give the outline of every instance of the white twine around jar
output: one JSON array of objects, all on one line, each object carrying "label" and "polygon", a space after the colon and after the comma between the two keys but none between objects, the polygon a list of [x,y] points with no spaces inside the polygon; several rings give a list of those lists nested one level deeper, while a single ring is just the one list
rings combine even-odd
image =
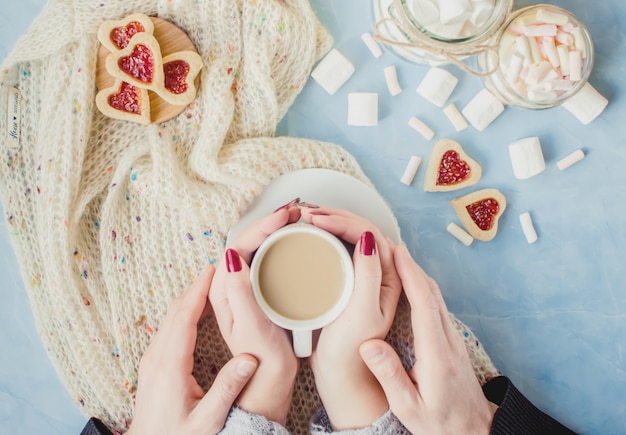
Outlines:
[{"label": "white twine around jar", "polygon": [[[506,20],[499,24],[492,33],[485,35],[478,40],[457,45],[452,42],[443,42],[429,37],[415,27],[401,11],[402,7],[401,0],[393,0],[393,4],[397,12],[397,17],[388,17],[382,18],[375,23],[374,30],[374,38],[383,43],[390,46],[423,50],[434,56],[443,58],[454,64],[467,73],[477,77],[488,77],[497,71],[499,64],[499,47],[494,43],[489,43],[489,39],[500,32]],[[478,71],[471,68],[463,62],[462,58],[474,56],[489,51],[495,56],[496,61],[488,71]],[[392,24],[408,37],[409,41],[397,41],[384,36],[380,30],[381,26],[388,23]]]}]

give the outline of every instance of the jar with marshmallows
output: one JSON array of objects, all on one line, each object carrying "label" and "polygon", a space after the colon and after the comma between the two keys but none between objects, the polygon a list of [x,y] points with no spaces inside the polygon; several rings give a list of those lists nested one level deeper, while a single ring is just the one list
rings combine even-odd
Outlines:
[{"label": "jar with marshmallows", "polygon": [[472,71],[463,61],[468,57],[481,53],[493,39],[506,20],[513,6],[513,0],[374,0],[375,30],[376,38],[384,43],[401,56],[413,62],[427,64],[433,66],[450,63],[454,63],[462,69],[479,76],[484,73]]},{"label": "jar with marshmallows", "polygon": [[498,51],[486,51],[478,55],[478,62],[482,71],[495,71],[485,77],[485,85],[492,93],[500,98],[504,103],[530,109],[543,109],[558,106],[575,94],[585,86],[592,70],[594,61],[594,49],[592,39],[585,25],[571,13],[561,8],[546,4],[538,4],[519,9],[512,13],[495,37],[495,45]]}]

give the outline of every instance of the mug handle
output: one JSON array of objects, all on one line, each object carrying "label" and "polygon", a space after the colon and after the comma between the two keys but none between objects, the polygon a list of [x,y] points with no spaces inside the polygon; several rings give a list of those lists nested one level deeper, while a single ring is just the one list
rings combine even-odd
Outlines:
[{"label": "mug handle", "polygon": [[292,330],[293,342],[293,346],[296,357],[301,358],[305,358],[311,356],[312,352],[312,330]]}]

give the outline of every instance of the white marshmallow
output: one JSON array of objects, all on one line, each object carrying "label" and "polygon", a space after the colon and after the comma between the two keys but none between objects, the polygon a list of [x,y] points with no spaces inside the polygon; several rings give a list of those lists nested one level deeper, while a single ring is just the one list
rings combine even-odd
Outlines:
[{"label": "white marshmallow", "polygon": [[419,85],[416,92],[432,103],[439,107],[443,107],[446,102],[452,93],[458,82],[458,79],[448,71],[440,68],[431,68]]},{"label": "white marshmallow", "polygon": [[470,22],[477,28],[481,28],[487,21],[491,16],[493,12],[494,8],[494,4],[489,1],[473,1],[473,11],[470,18]]},{"label": "white marshmallow", "polygon": [[544,9],[539,9],[536,13],[536,19],[540,22],[549,23],[557,25],[562,26],[568,23],[569,19],[567,15],[557,13],[548,11]]},{"label": "white marshmallow", "polygon": [[556,37],[556,41],[566,46],[572,46],[574,43],[574,37],[569,33],[561,31],[558,31]]},{"label": "white marshmallow", "polygon": [[530,50],[533,65],[534,64],[541,62],[543,59],[541,55],[537,41],[534,37],[527,37],[528,43]]},{"label": "white marshmallow", "polygon": [[572,96],[563,103],[562,106],[571,113],[584,125],[586,125],[590,123],[602,113],[608,104],[608,100],[597,91],[588,81],[576,94]]},{"label": "white marshmallow", "polygon": [[547,58],[554,68],[558,68],[560,65],[560,60],[558,52],[555,43],[555,39],[552,37],[543,37],[542,40],[542,46]]},{"label": "white marshmallow", "polygon": [[553,36],[553,37],[557,35],[557,29],[556,25],[552,24],[540,24],[524,27],[524,35],[528,37],[540,37]]},{"label": "white marshmallow", "polygon": [[319,63],[311,73],[311,77],[331,95],[334,95],[339,88],[351,77],[355,70],[351,62],[336,49],[332,49]]},{"label": "white marshmallow", "polygon": [[414,129],[424,137],[425,139],[430,140],[435,136],[435,132],[429,127],[416,117],[411,117],[408,123],[408,125]]},{"label": "white marshmallow", "polygon": [[460,21],[447,24],[434,23],[429,26],[428,29],[431,33],[439,36],[451,39],[456,39],[461,38],[466,28],[466,21]]},{"label": "white marshmallow", "polygon": [[353,126],[376,126],[378,123],[378,93],[348,93],[348,125]]},{"label": "white marshmallow", "polygon": [[454,223],[450,223],[447,227],[447,231],[456,238],[467,247],[471,245],[474,240],[472,236],[459,226]]},{"label": "white marshmallow", "polygon": [[382,56],[382,50],[380,46],[373,37],[370,33],[366,32],[361,35],[361,39],[365,44],[368,49],[375,58],[378,58]]},{"label": "white marshmallow", "polygon": [[544,171],[546,167],[541,147],[540,141],[538,137],[528,137],[515,142],[509,145],[509,153],[515,177],[522,180],[530,178]]},{"label": "white marshmallow", "polygon": [[411,156],[403,175],[400,180],[404,185],[410,186],[412,183],[423,158],[416,156]]},{"label": "white marshmallow", "polygon": [[384,68],[384,73],[387,86],[391,96],[395,96],[401,93],[402,89],[399,84],[398,79],[396,67],[393,65]]},{"label": "white marshmallow", "polygon": [[523,56],[527,63],[532,64],[533,62],[532,56],[528,40],[525,36],[518,36],[515,41],[515,45],[518,52]]},{"label": "white marshmallow", "polygon": [[469,18],[472,8],[468,0],[439,0],[439,17],[441,24],[446,24],[465,21]]},{"label": "white marshmallow", "polygon": [[540,83],[545,79],[548,74],[552,69],[552,66],[549,62],[543,61],[542,62],[530,66],[525,81],[529,85],[536,85]]},{"label": "white marshmallow", "polygon": [[546,102],[554,100],[558,97],[558,93],[555,91],[549,91],[534,89],[527,91],[527,96],[529,100],[537,102]]},{"label": "white marshmallow", "polygon": [[489,91],[485,87],[461,110],[464,117],[469,121],[471,125],[479,131],[482,131],[496,119],[504,110],[504,104]]},{"label": "white marshmallow", "polygon": [[511,57],[510,62],[508,67],[506,79],[509,84],[514,84],[518,80],[524,61],[524,57],[516,53]]},{"label": "white marshmallow", "polygon": [[522,229],[528,243],[530,244],[535,243],[538,239],[537,233],[536,233],[531,216],[529,212],[525,212],[521,214],[520,213],[519,217]]},{"label": "white marshmallow", "polygon": [[419,21],[422,26],[428,26],[435,23],[439,23],[439,9],[438,2],[434,0],[414,0],[408,3],[411,9],[414,16],[419,18]]},{"label": "white marshmallow", "polygon": [[586,48],[585,39],[583,35],[582,29],[579,27],[575,27],[571,32],[571,34],[574,38],[574,44],[577,51],[578,49],[581,53],[581,59],[585,59],[587,54],[586,52]]},{"label": "white marshmallow", "polygon": [[567,47],[563,45],[558,45],[557,50],[559,57],[561,72],[564,77],[569,76],[570,72],[569,65],[569,51]]},{"label": "white marshmallow", "polygon": [[454,127],[457,132],[464,130],[468,127],[468,125],[465,119],[454,103],[451,103],[443,109],[444,113],[452,123]]},{"label": "white marshmallow", "polygon": [[585,157],[584,151],[582,149],[578,149],[562,159],[557,162],[557,167],[562,171],[568,168],[581,160]]},{"label": "white marshmallow", "polygon": [[563,79],[556,79],[547,82],[543,85],[545,86],[545,90],[549,91],[553,90],[560,91],[567,91],[573,88],[573,82],[569,80]]},{"label": "white marshmallow", "polygon": [[578,50],[574,50],[569,52],[569,79],[573,81],[578,81],[582,79],[582,53]]}]

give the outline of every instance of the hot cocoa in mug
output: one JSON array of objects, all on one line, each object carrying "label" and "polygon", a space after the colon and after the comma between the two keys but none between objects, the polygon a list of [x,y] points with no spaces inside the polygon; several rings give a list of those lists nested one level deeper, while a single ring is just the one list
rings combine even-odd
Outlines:
[{"label": "hot cocoa in mug", "polygon": [[350,256],[342,242],[333,235],[310,224],[299,223],[289,225],[271,234],[261,245],[255,254],[251,266],[251,278],[254,295],[257,302],[269,319],[278,325],[293,332],[294,348],[297,356],[304,357],[311,355],[311,331],[324,327],[338,317],[348,304],[354,285],[354,272]]}]

